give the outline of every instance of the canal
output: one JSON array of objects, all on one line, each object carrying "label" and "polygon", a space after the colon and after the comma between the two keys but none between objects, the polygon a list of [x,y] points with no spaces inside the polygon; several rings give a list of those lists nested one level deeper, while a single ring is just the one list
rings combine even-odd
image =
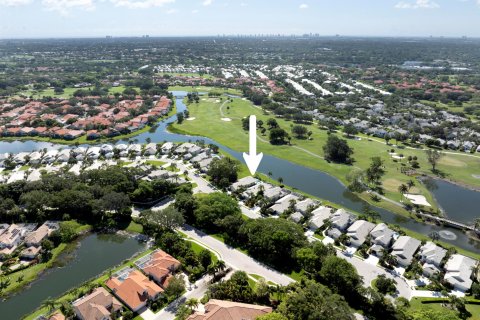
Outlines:
[{"label": "canal", "polygon": [[126,259],[145,248],[145,245],[132,238],[116,235],[90,234],[79,241],[79,246],[73,252],[61,254],[59,259],[65,261],[65,266],[48,270],[28,287],[16,295],[5,301],[0,302],[0,319],[5,320],[18,320],[24,315],[28,314],[40,306],[42,302],[50,297],[54,298],[69,290],[98,275],[108,269],[119,264]]},{"label": "canal", "polygon": [[[323,172],[312,169],[281,159],[265,154],[263,160],[258,170],[265,174],[272,172],[274,178],[282,177],[285,184],[312,195],[341,205],[354,211],[361,212],[366,202],[350,191],[337,179]],[[155,130],[138,135],[134,138],[140,143],[145,143],[148,139],[154,142],[160,143],[164,141],[181,142],[201,140],[217,145],[243,163],[242,153],[226,147],[208,138],[169,133],[166,129],[170,123],[177,120],[175,115],[157,125]],[[439,232],[445,230],[445,227],[438,226],[422,223],[406,217],[395,214],[385,209],[373,207],[379,213],[383,221],[400,226],[425,235],[434,231]],[[30,151],[45,148],[61,148],[61,145],[29,141],[17,142],[0,142],[0,152],[11,152]],[[473,252],[480,250],[480,243],[471,239],[461,231],[449,228],[450,237],[441,239]],[[479,215],[475,210],[462,211],[464,204],[459,207],[446,205],[452,198],[446,193],[435,196],[450,218],[456,219],[458,213],[467,214],[466,219],[474,220]],[[186,92],[172,91],[176,99],[177,112],[182,112],[187,109],[182,98],[186,96]],[[470,193],[470,190],[456,186],[456,193]],[[477,204],[479,196],[476,192],[472,197],[477,197]]]}]

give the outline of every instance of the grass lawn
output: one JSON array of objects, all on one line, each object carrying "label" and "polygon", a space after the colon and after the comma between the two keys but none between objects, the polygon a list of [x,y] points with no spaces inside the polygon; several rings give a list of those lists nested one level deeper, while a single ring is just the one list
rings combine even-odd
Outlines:
[{"label": "grass lawn", "polygon": [[126,231],[134,233],[140,233],[140,235],[143,231],[143,227],[142,225],[137,223],[133,221],[131,221],[127,228],[124,230]]},{"label": "grass lawn", "polygon": [[213,91],[231,94],[234,95],[242,95],[241,91],[237,89],[227,88],[210,87],[204,86],[171,86],[167,89],[170,91],[184,91],[191,92],[195,91],[200,92],[208,92]]},{"label": "grass lawn", "polygon": [[157,166],[159,167],[164,165],[165,164],[167,163],[165,162],[164,162],[157,160],[149,160],[145,161],[145,163],[150,165]]},{"label": "grass lawn", "polygon": [[202,251],[206,249],[210,251],[212,254],[212,262],[217,262],[218,260],[217,254],[206,248],[193,241],[186,239],[191,245],[192,250],[196,253],[198,254]]},{"label": "grass lawn", "polygon": [[[410,302],[410,309],[414,310],[418,309],[422,306],[428,306],[428,308],[431,308],[435,310],[439,310],[440,311],[445,310],[445,306],[442,306],[442,301],[444,301],[444,299],[423,298],[414,297]],[[473,315],[467,319],[471,320],[480,320],[480,305],[476,304],[466,304],[466,306],[467,310]],[[439,302],[437,303],[429,303],[427,304],[422,302],[428,301],[432,301],[433,300],[439,300]]]},{"label": "grass lawn", "polygon": [[[347,184],[346,177],[353,167],[365,169],[369,166],[372,157],[379,156],[384,160],[386,172],[383,182],[386,196],[391,199],[397,201],[402,200],[402,196],[398,191],[398,186],[414,178],[401,174],[400,168],[405,165],[407,156],[417,156],[420,167],[419,172],[430,174],[430,168],[424,151],[412,149],[401,149],[397,147],[385,145],[381,140],[366,138],[359,140],[347,139],[349,144],[354,150],[355,162],[353,166],[329,163],[323,159],[323,148],[328,136],[327,132],[318,128],[316,124],[307,126],[312,133],[313,140],[306,140],[292,139],[292,145],[275,146],[270,144],[267,136],[260,136],[257,143],[258,151],[288,160],[292,162],[325,172],[339,179],[342,183]],[[192,121],[185,121],[180,125],[176,123],[170,126],[170,131],[205,136],[216,140],[222,144],[237,151],[248,151],[248,133],[242,129],[241,119],[250,115],[254,115],[265,123],[273,115],[264,115],[261,110],[248,101],[240,99],[235,99],[223,108],[224,117],[229,117],[231,121],[222,121],[220,109],[222,102],[218,102],[214,99],[207,99],[197,104],[189,105],[190,116],[196,119]],[[479,172],[480,157],[471,157],[465,154],[446,154],[439,163],[438,169],[447,174],[447,178],[474,186],[480,186],[480,179],[476,179],[472,175]],[[427,189],[417,182],[413,192],[424,195],[436,210],[436,204]],[[397,213],[407,214],[403,208],[381,201],[374,204],[384,207]],[[276,119],[280,126],[289,132],[293,122],[282,119]],[[395,149],[396,153],[404,155],[404,159],[395,161],[387,152],[391,149]],[[363,196],[371,202],[368,196]]]}]

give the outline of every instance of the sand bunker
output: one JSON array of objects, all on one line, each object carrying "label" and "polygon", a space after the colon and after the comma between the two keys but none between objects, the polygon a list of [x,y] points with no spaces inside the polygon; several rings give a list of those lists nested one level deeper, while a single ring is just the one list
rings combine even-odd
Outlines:
[{"label": "sand bunker", "polygon": [[229,118],[221,118],[222,121],[224,121],[228,122],[233,121]]},{"label": "sand bunker", "polygon": [[190,117],[185,120],[189,121],[192,121],[196,119],[195,117]]},{"label": "sand bunker", "polygon": [[425,196],[421,195],[407,194],[405,194],[406,199],[407,198],[413,203],[417,205],[419,205],[431,207],[431,206],[427,200],[426,200]]}]

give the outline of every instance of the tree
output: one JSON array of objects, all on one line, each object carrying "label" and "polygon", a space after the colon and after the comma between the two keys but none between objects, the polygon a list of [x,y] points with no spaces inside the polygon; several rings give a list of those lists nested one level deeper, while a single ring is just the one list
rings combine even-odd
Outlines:
[{"label": "tree", "polygon": [[375,286],[378,291],[383,294],[392,294],[396,292],[396,284],[395,280],[388,278],[383,274],[381,274],[376,278],[375,282]]},{"label": "tree", "polygon": [[409,318],[413,320],[459,320],[455,312],[451,310],[444,308],[437,310],[427,306],[419,306],[421,308],[413,310],[408,313]]},{"label": "tree", "polygon": [[477,299],[480,299],[480,283],[474,282],[471,288],[472,295]]},{"label": "tree", "polygon": [[348,189],[353,192],[357,192],[361,193],[361,192],[365,191],[366,187],[362,181],[365,176],[365,172],[363,170],[359,169],[350,170],[346,177],[346,180],[349,182]]},{"label": "tree", "polygon": [[233,198],[226,194],[221,192],[216,192],[200,197],[197,201],[197,207],[194,213],[196,222],[197,225],[207,230],[218,231],[219,227],[222,222],[221,220],[230,215],[240,215],[241,213],[238,203]]},{"label": "tree", "polygon": [[189,298],[185,303],[185,304],[192,312],[198,307],[199,303],[198,299],[194,298]]},{"label": "tree", "polygon": [[170,206],[162,210],[157,211],[149,210],[142,212],[142,216],[150,223],[157,225],[164,230],[174,230],[181,226],[185,223],[185,219],[183,217],[182,213],[178,211],[175,207]]},{"label": "tree", "polygon": [[353,160],[350,156],[353,154],[353,150],[349,147],[347,141],[339,138],[334,135],[329,135],[326,143],[323,148],[324,156],[327,161],[331,161],[339,163],[351,164]]},{"label": "tree", "polygon": [[443,155],[444,154],[438,151],[439,150],[431,149],[426,149],[425,151],[426,153],[428,162],[431,164],[433,173],[434,172],[436,172],[436,166],[438,162]]},{"label": "tree", "polygon": [[380,185],[380,181],[384,174],[385,174],[385,170],[383,168],[383,164],[384,164],[383,160],[379,157],[372,157],[371,159],[371,163],[369,167],[366,171],[365,173],[366,179],[370,184],[376,186]]},{"label": "tree", "polygon": [[243,271],[236,271],[229,280],[215,284],[211,285],[208,291],[208,296],[212,299],[229,300],[239,302],[249,303],[253,302],[255,296],[253,291],[249,284],[248,275]]},{"label": "tree", "polygon": [[199,256],[200,263],[206,271],[212,262],[212,257],[210,251],[206,249],[202,249],[204,250],[200,251]]},{"label": "tree", "polygon": [[220,188],[225,189],[233,183],[237,181],[238,177],[239,166],[239,162],[228,157],[225,157],[220,159],[217,158],[212,161],[210,165],[207,173],[211,178],[213,184]]},{"label": "tree", "polygon": [[48,298],[42,302],[41,305],[44,308],[48,309],[48,312],[51,313],[56,308],[57,304],[55,300],[50,298]]},{"label": "tree", "polygon": [[289,220],[281,219],[266,218],[264,219],[250,220],[243,225],[239,231],[240,237],[246,240],[245,245],[251,255],[267,263],[280,268],[287,268],[292,264],[295,251],[305,246],[307,242],[302,228],[297,224]]},{"label": "tree", "polygon": [[354,299],[357,297],[357,289],[363,283],[362,278],[358,274],[355,268],[348,261],[333,255],[327,257],[323,263],[319,275],[323,282],[329,284],[329,288],[334,292],[338,293],[346,297],[347,300]]},{"label": "tree", "polygon": [[179,297],[185,290],[185,283],[182,276],[175,276],[170,279],[170,280],[167,287],[165,289],[165,294],[170,297],[175,299]]},{"label": "tree", "polygon": [[130,216],[130,210],[125,209],[130,209],[131,203],[129,197],[125,193],[121,193],[112,191],[107,193],[102,197],[102,201],[104,209],[108,211],[113,211],[114,213],[125,212],[125,216]]},{"label": "tree", "polygon": [[269,138],[270,143],[274,145],[278,145],[285,144],[288,139],[288,134],[284,129],[277,127],[273,127],[275,128],[270,129]]},{"label": "tree", "polygon": [[256,318],[256,320],[287,320],[289,319],[285,316],[281,314],[276,312],[273,312]]},{"label": "tree", "polygon": [[341,296],[333,293],[326,287],[310,280],[299,283],[294,283],[288,287],[289,293],[279,307],[278,311],[289,319],[341,320],[353,320],[354,317],[349,306]]},{"label": "tree", "polygon": [[178,113],[177,114],[177,123],[179,124],[183,123],[184,119],[184,114],[180,112]]},{"label": "tree", "polygon": [[408,192],[408,188],[407,185],[403,184],[402,184],[398,187],[398,191],[401,193],[402,197]]},{"label": "tree", "polygon": [[308,132],[308,130],[305,126],[299,125],[294,125],[291,130],[293,135],[294,136],[298,139],[305,139]]},{"label": "tree", "polygon": [[439,233],[435,231],[432,231],[428,236],[430,237],[432,241],[438,241],[440,237]]},{"label": "tree", "polygon": [[350,124],[349,124],[345,126],[343,132],[348,136],[346,137],[351,137],[359,133],[356,127]]},{"label": "tree", "polygon": [[270,128],[268,129],[278,128],[279,126],[277,122],[274,118],[269,118],[267,121],[267,126]]}]

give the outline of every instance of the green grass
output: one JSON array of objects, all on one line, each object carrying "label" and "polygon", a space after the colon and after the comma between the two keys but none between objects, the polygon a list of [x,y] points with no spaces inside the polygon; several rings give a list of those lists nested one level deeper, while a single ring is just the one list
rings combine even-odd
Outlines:
[{"label": "green grass", "polygon": [[[355,162],[353,166],[329,163],[323,159],[323,147],[329,135],[314,124],[307,127],[312,133],[313,140],[306,140],[292,139],[292,145],[275,146],[270,144],[267,136],[260,136],[264,141],[258,140],[258,151],[288,160],[292,162],[325,172],[339,179],[342,183],[347,184],[346,175],[354,168],[366,169],[369,165],[372,157],[379,156],[385,163],[386,174],[382,181],[385,189],[385,195],[389,198],[398,202],[403,199],[398,190],[398,186],[414,178],[401,174],[400,168],[406,160],[394,162],[387,151],[393,148],[398,153],[404,154],[405,158],[409,156],[417,156],[420,167],[419,172],[430,174],[430,166],[427,161],[425,152],[421,150],[402,149],[384,145],[383,140],[366,138],[359,140],[348,139],[348,143],[354,150]],[[258,120],[265,122],[272,115],[264,115],[261,110],[253,106],[251,102],[240,99],[228,103],[230,109],[223,108],[225,116],[231,118],[231,122],[221,121],[220,107],[222,103],[218,103],[213,99],[208,99],[197,104],[189,105],[190,116],[197,118],[192,121],[188,121],[170,126],[170,131],[209,137],[228,147],[238,151],[248,151],[248,133],[242,129],[241,119],[250,115],[256,115]],[[480,157],[472,157],[458,153],[445,155],[439,163],[438,169],[447,174],[449,179],[474,186],[480,186],[480,180],[471,176],[479,171]],[[435,209],[436,205],[433,198],[425,187],[417,182],[412,192],[424,195]],[[408,214],[403,208],[381,200],[377,205],[401,214]],[[280,126],[288,131],[293,122],[282,119],[276,119]],[[363,195],[365,199],[371,202],[368,196]]]},{"label": "green grass", "polygon": [[[197,73],[180,73],[166,72],[162,72],[157,74],[163,76],[165,75],[176,76],[190,77],[197,78],[209,79],[213,79],[214,78],[213,76],[209,74],[205,74],[201,75]],[[170,87],[169,90],[172,90]]]},{"label": "green grass", "polygon": [[191,245],[192,250],[197,254],[198,254],[202,251],[206,249],[210,251],[212,255],[212,260],[213,262],[217,262],[218,260],[217,254],[206,248],[193,241],[186,239]]},{"label": "green grass", "polygon": [[167,163],[162,161],[156,160],[147,160],[145,163],[150,165],[157,166],[159,167],[164,165],[165,164]]},{"label": "green grass", "polygon": [[241,96],[242,92],[241,91],[237,89],[227,88],[211,87],[203,86],[171,86],[167,89],[170,91],[181,91],[194,92],[194,91],[201,92],[208,92],[212,91],[226,93],[234,95],[238,95]]},{"label": "green grass", "polygon": [[23,166],[18,170],[21,171],[25,171],[29,169],[31,167],[29,165],[25,165]]},{"label": "green grass", "polygon": [[127,228],[124,230],[126,231],[134,233],[139,233],[139,234],[143,233],[143,227],[142,225],[137,223],[133,221],[131,221]]},{"label": "green grass", "polygon": [[[442,301],[445,301],[445,299],[427,298],[422,298],[414,297],[410,302],[410,309],[412,310],[416,310],[422,307],[428,306],[427,307],[429,308],[440,311],[445,310],[445,307],[442,306]],[[466,304],[466,306],[467,310],[473,315],[467,319],[471,320],[480,320],[480,305],[476,304]],[[438,299],[438,303],[425,303],[423,302],[430,301],[437,301]]]}]

